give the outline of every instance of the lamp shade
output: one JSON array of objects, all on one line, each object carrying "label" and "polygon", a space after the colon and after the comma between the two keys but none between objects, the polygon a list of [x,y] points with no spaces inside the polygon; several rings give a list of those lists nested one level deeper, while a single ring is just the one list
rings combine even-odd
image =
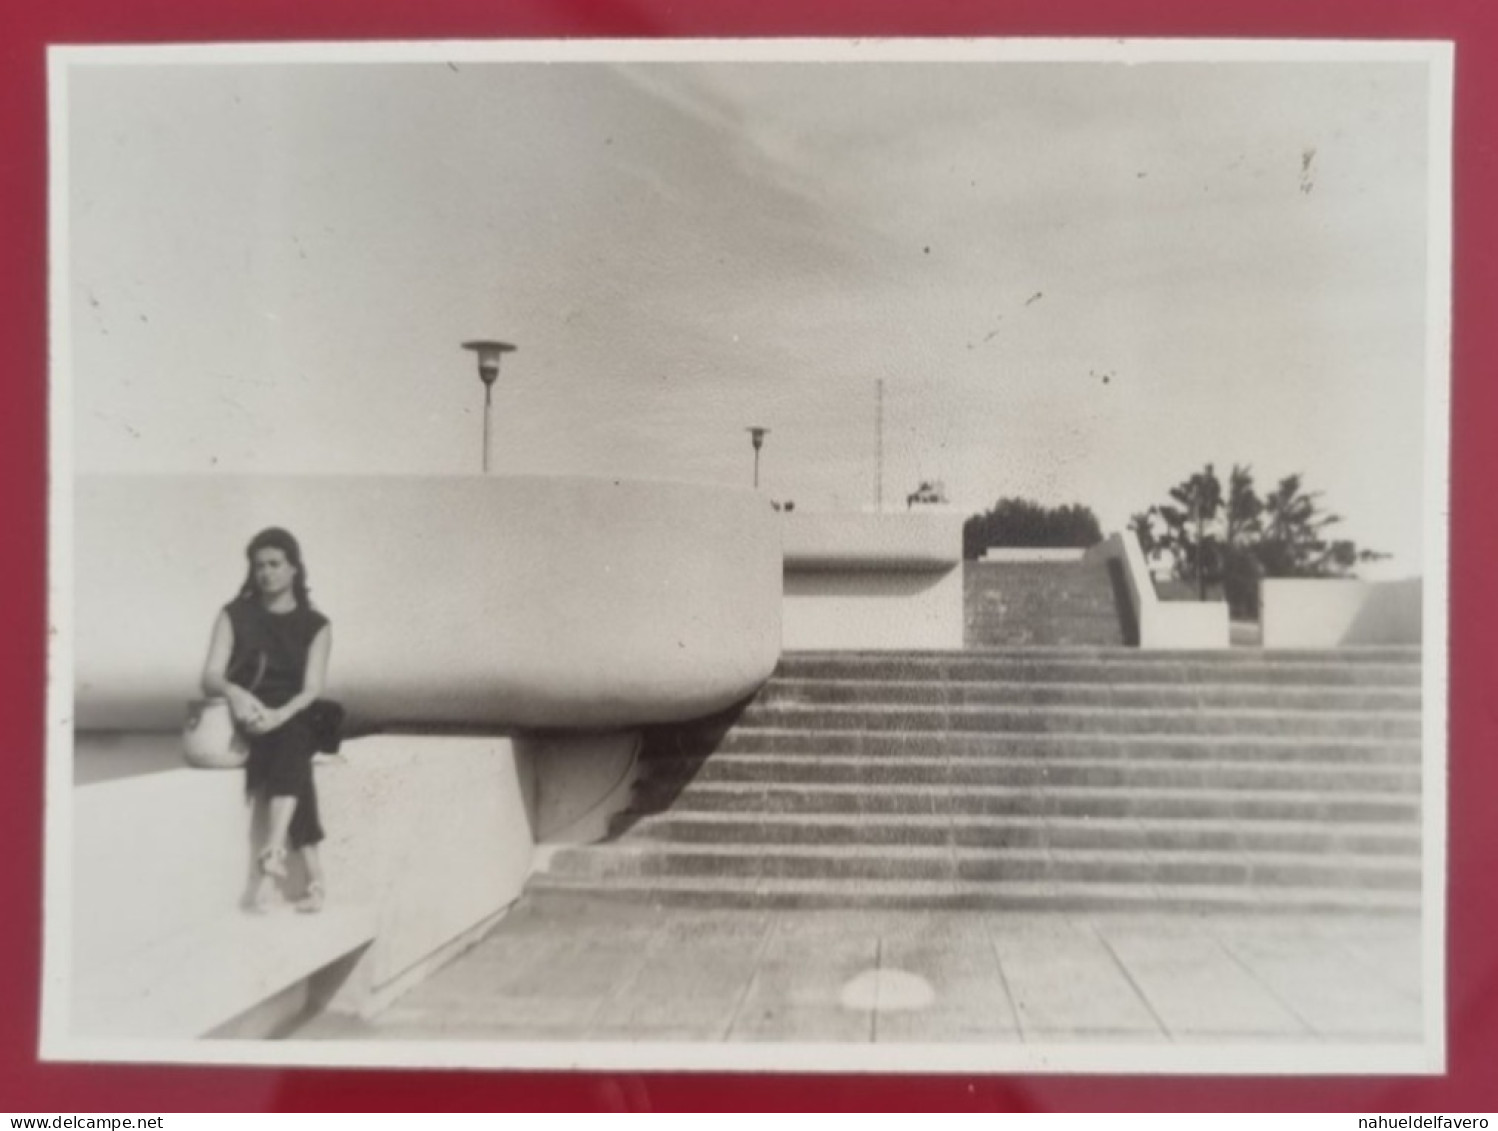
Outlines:
[{"label": "lamp shade", "polygon": [[486,385],[492,384],[498,375],[501,357],[504,353],[516,351],[517,347],[509,343],[491,340],[475,340],[462,343],[462,348],[476,352],[480,377]]}]

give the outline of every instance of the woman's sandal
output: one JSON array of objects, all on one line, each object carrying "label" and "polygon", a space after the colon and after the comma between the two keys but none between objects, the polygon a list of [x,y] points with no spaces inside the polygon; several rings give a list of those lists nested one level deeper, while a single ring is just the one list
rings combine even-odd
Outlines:
[{"label": "woman's sandal", "polygon": [[309,883],[303,896],[295,905],[296,910],[301,913],[317,913],[323,909],[325,898],[325,892],[322,884],[314,881]]},{"label": "woman's sandal", "polygon": [[267,848],[260,853],[258,858],[260,871],[264,875],[283,880],[288,874],[286,861],[287,855],[285,848]]},{"label": "woman's sandal", "polygon": [[258,914],[265,914],[276,908],[280,901],[279,893],[276,883],[272,877],[263,874],[256,878],[255,884],[247,903],[248,910]]}]

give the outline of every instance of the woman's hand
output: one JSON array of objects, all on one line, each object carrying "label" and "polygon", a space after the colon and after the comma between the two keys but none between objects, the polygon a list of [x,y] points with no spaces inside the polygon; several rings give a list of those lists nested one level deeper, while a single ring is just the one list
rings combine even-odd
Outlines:
[{"label": "woman's hand", "polygon": [[290,714],[283,708],[269,708],[256,704],[261,707],[256,717],[251,721],[245,723],[245,729],[250,733],[258,736],[276,730],[290,718]]},{"label": "woman's hand", "polygon": [[232,684],[227,687],[227,697],[232,715],[237,723],[253,733],[260,733],[256,728],[262,724],[269,710],[251,693]]}]

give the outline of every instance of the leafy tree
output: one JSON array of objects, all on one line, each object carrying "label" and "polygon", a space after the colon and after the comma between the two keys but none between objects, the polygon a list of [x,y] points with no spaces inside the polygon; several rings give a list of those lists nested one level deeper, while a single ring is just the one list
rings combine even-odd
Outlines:
[{"label": "leafy tree", "polygon": [[1268,576],[1328,576],[1345,575],[1359,563],[1383,559],[1389,555],[1360,548],[1351,540],[1326,538],[1327,529],[1343,521],[1339,515],[1320,513],[1317,508],[1321,493],[1303,491],[1299,474],[1284,477],[1264,502],[1265,520],[1259,546],[1259,555]]},{"label": "leafy tree", "polygon": [[1158,505],[1133,516],[1130,524],[1149,560],[1169,559],[1177,579],[1193,583],[1201,600],[1211,591],[1222,590],[1235,617],[1257,618],[1259,582],[1263,577],[1345,576],[1357,564],[1387,556],[1375,551],[1363,550],[1348,540],[1329,540],[1325,533],[1342,519],[1319,508],[1320,492],[1305,492],[1299,475],[1286,476],[1268,496],[1261,499],[1255,489],[1250,467],[1233,466],[1225,493],[1211,463],[1169,491],[1172,503]]},{"label": "leafy tree", "polygon": [[1002,498],[987,512],[969,517],[963,525],[964,555],[969,561],[979,558],[987,548],[996,547],[1084,548],[1102,540],[1101,528],[1095,515],[1088,506],[1076,505],[1049,508],[1022,498]]}]

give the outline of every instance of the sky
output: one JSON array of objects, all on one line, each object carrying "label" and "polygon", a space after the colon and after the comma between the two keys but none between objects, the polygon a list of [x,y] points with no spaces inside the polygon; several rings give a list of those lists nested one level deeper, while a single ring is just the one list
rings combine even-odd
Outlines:
[{"label": "sky", "polygon": [[68,71],[66,263],[75,466],[80,472],[476,474],[481,463],[482,391],[465,339],[513,341],[494,392],[494,472],[666,479],[748,486],[754,467],[747,426],[769,427],[760,465],[763,490],[804,510],[867,510],[876,499],[877,394],[883,382],[883,501],[897,510],[921,480],[940,480],[955,507],[972,514],[1007,496],[1091,506],[1112,531],[1203,464],[1250,464],[1262,489],[1300,472],[1363,545],[1393,553],[1384,575],[1418,573],[1422,535],[1429,79],[1420,62],[522,63],[430,60],[413,63],[79,64]]}]

